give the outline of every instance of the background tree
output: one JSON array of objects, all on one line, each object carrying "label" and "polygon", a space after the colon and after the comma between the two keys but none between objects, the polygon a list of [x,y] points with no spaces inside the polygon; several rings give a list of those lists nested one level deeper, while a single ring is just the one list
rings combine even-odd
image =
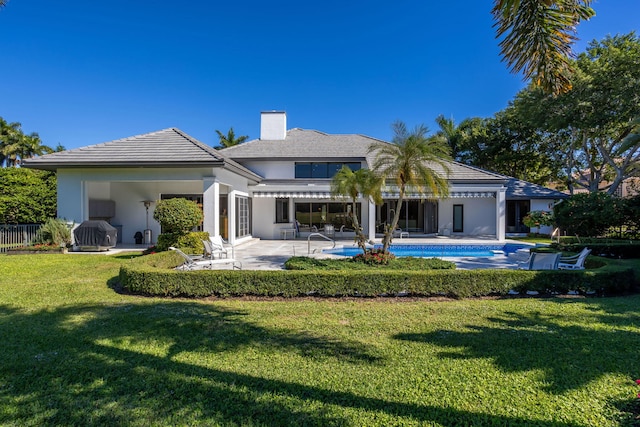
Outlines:
[{"label": "background tree", "polygon": [[240,136],[236,137],[232,126],[227,133],[227,135],[223,134],[220,130],[215,130],[219,138],[219,145],[214,148],[218,149],[227,148],[233,146],[238,145],[248,140],[249,136],[243,135],[245,136]]},{"label": "background tree", "polygon": [[537,126],[539,134],[555,146],[556,161],[561,162],[568,188],[583,187],[592,192],[604,189],[611,194],[615,193],[621,182],[628,177],[637,175],[640,162],[640,138],[636,137],[640,130],[640,67],[636,64],[640,54],[640,40],[632,33],[591,42],[585,53],[580,54],[575,63],[575,71],[573,91],[556,96],[549,95],[534,87],[530,87],[519,93],[514,103],[524,116]]},{"label": "background tree", "polygon": [[571,46],[577,39],[575,30],[580,21],[589,19],[596,14],[590,6],[592,0],[494,0],[493,14],[498,38],[501,38],[500,45],[502,55],[511,70],[516,73],[522,72],[526,79],[531,79],[536,86],[540,87],[547,93],[557,94],[568,92],[572,87],[572,75],[573,71],[570,59],[572,55]]},{"label": "background tree", "polygon": [[386,227],[383,239],[383,252],[387,253],[392,240],[393,232],[397,227],[401,211],[401,207],[407,191],[421,193],[425,199],[431,199],[448,196],[448,183],[447,178],[449,171],[450,150],[447,144],[441,139],[427,137],[428,128],[423,125],[417,126],[411,133],[403,122],[399,121],[392,124],[394,135],[392,143],[380,142],[372,144],[369,149],[369,153],[376,154],[372,169],[388,186],[391,182],[396,185],[399,195],[397,202],[397,208],[391,224]]},{"label": "background tree", "polygon": [[10,168],[0,168],[0,224],[42,224],[49,218],[55,218],[57,203],[56,176],[54,172],[34,170],[23,168]]},{"label": "background tree", "polygon": [[382,184],[382,179],[369,169],[360,169],[355,172],[345,165],[333,177],[331,183],[331,192],[333,198],[342,197],[348,197],[351,202],[351,222],[356,234],[356,242],[366,255],[367,249],[366,244],[368,239],[359,223],[356,207],[356,203],[359,196],[364,198],[371,199],[377,204],[382,204],[382,196],[381,192]]},{"label": "background tree", "polygon": [[572,235],[577,235],[585,237],[594,237],[603,236],[610,228],[619,226],[623,222],[624,216],[624,199],[616,198],[606,193],[600,192],[594,193],[584,193],[575,195],[554,206],[554,215],[556,223],[562,230]]}]

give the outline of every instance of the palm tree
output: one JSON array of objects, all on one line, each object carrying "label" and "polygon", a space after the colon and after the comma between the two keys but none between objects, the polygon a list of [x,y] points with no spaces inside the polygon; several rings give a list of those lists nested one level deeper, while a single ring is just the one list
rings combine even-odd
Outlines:
[{"label": "palm tree", "polygon": [[219,138],[220,145],[214,148],[218,149],[226,148],[240,144],[246,141],[250,136],[240,136],[236,138],[233,127],[231,127],[225,136],[220,130],[215,130]]},{"label": "palm tree", "polygon": [[464,141],[467,136],[467,130],[469,119],[465,120],[459,124],[457,126],[453,118],[448,119],[443,116],[445,115],[439,115],[435,120],[435,121],[439,128],[434,137],[443,139],[451,149],[451,156],[458,161],[458,156],[462,148]]},{"label": "palm tree", "polygon": [[399,193],[396,211],[391,224],[386,227],[383,240],[383,252],[387,253],[393,234],[400,218],[401,207],[406,195],[407,191],[416,192],[428,198],[448,197],[448,183],[447,178],[449,171],[450,149],[442,139],[427,138],[428,129],[423,125],[419,125],[412,132],[408,131],[406,125],[400,121],[396,121],[392,126],[394,133],[394,137],[391,143],[380,142],[372,144],[369,148],[369,154],[376,154],[372,169],[379,176],[386,181],[391,181],[397,185]]},{"label": "palm tree", "polygon": [[20,122],[7,122],[0,116],[0,166],[6,166],[8,167],[20,165],[21,160],[30,158],[40,155],[55,152],[52,148],[43,144],[38,134],[34,132],[28,135],[24,134]]},{"label": "palm tree", "polygon": [[382,204],[382,198],[381,190],[383,180],[369,169],[360,169],[354,172],[348,166],[344,165],[334,176],[331,183],[331,192],[333,198],[342,197],[348,197],[351,201],[351,221],[356,234],[356,242],[366,255],[366,246],[367,238],[358,220],[356,208],[356,201],[359,195],[365,198],[370,198],[377,204]]},{"label": "palm tree", "polygon": [[13,165],[17,156],[17,151],[19,146],[19,142],[22,137],[21,123],[15,122],[8,122],[1,117],[0,118],[0,166],[9,166]]},{"label": "palm tree", "polygon": [[573,72],[569,60],[573,55],[571,47],[576,40],[576,27],[580,21],[589,19],[596,14],[590,6],[592,0],[494,0],[493,14],[498,38],[502,38],[500,44],[501,54],[513,73],[523,72],[525,79],[529,79],[549,93],[557,94],[569,91],[572,87],[571,76]]}]

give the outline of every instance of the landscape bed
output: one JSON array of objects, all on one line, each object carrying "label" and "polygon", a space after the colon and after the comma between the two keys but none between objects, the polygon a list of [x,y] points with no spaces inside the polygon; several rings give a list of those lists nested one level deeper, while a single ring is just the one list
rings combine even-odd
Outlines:
[{"label": "landscape bed", "polygon": [[236,271],[224,270],[178,271],[171,269],[183,262],[177,254],[165,252],[134,259],[120,267],[120,284],[130,292],[139,294],[176,297],[239,296],[249,295],[294,297],[310,295],[328,297],[344,296],[365,297],[395,296],[399,295],[416,296],[447,296],[456,298],[533,292],[545,295],[562,294],[572,292],[597,295],[613,295],[627,292],[635,288],[636,282],[633,269],[622,266],[614,260],[602,260],[602,267],[593,270],[575,271],[531,271],[502,269],[464,270],[420,270],[416,271],[384,269],[356,270],[246,270]]}]

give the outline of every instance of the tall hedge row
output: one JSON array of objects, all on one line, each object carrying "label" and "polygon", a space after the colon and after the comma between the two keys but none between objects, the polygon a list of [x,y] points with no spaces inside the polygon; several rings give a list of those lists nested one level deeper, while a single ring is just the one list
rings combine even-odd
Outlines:
[{"label": "tall hedge row", "polygon": [[403,294],[415,296],[434,296],[467,297],[493,295],[506,295],[510,290],[546,293],[565,293],[569,291],[594,292],[600,295],[609,295],[628,291],[636,286],[633,270],[609,265],[596,270],[576,271],[467,270],[385,271],[305,271],[251,270],[177,271],[169,268],[180,264],[180,260],[174,253],[161,253],[136,259],[120,268],[120,280],[123,287],[133,293],[148,295],[176,297],[237,296],[276,296],[291,297],[311,295],[327,297],[342,296],[354,296],[371,297]]}]

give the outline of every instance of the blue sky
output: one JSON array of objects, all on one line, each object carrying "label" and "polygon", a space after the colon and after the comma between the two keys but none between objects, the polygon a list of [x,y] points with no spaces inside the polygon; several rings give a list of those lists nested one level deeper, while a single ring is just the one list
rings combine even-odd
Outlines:
[{"label": "blue sky", "polygon": [[[74,148],[176,126],[206,144],[217,145],[216,129],[226,132],[232,125],[237,134],[259,137],[259,111],[286,110],[289,128],[298,127],[332,133],[359,133],[383,139],[391,139],[390,123],[400,118],[410,126],[423,123],[435,130],[434,118],[441,113],[458,121],[471,116],[489,117],[504,107],[524,85],[520,76],[510,75],[499,57],[490,12],[492,1],[462,0],[457,2],[329,0],[322,2],[278,1],[165,1],[133,0],[91,1],[11,0],[0,12],[0,45],[4,54],[0,71],[0,117],[22,123],[24,132],[38,132],[46,145]],[[639,29],[640,0],[600,0],[593,3],[598,16],[579,26],[577,52],[583,51],[588,41]]]}]

